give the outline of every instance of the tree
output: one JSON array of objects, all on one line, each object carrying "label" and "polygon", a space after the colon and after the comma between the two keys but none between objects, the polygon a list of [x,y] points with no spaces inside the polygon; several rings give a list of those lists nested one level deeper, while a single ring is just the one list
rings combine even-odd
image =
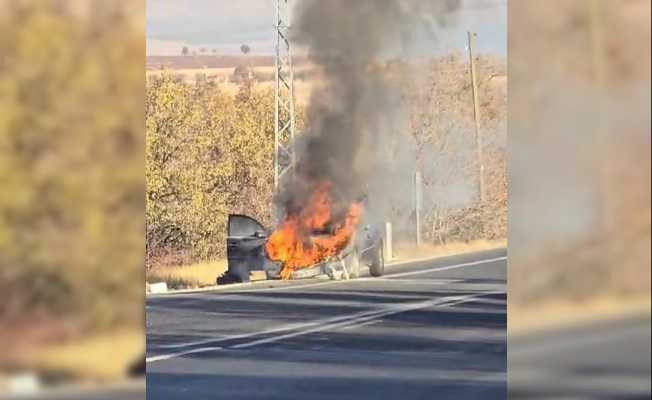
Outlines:
[{"label": "tree", "polygon": [[249,46],[246,44],[242,44],[240,47],[241,52],[245,55],[247,55],[250,51],[251,50]]},{"label": "tree", "polygon": [[76,18],[64,8],[66,2],[17,2],[0,16],[0,54],[11,62],[0,62],[0,251],[0,326],[12,326],[7,321],[13,318],[37,325],[57,320],[67,326],[78,326],[86,334],[91,328],[102,329],[131,320],[132,326],[141,326],[142,286],[143,179],[142,174],[143,146],[142,122],[144,111],[141,57],[144,53],[142,31],[120,11],[122,2],[102,2],[99,11],[86,18]]},{"label": "tree", "polygon": [[182,51],[183,52],[181,52],[183,56],[187,56],[189,53],[189,48],[187,46],[183,46]]},{"label": "tree", "polygon": [[191,85],[177,81],[172,74],[164,73],[159,80],[148,82],[146,104],[146,150],[147,154],[146,173],[146,188],[147,250],[152,261],[158,253],[187,251],[193,259],[205,259],[223,256],[225,249],[226,222],[229,212],[238,212],[252,215],[265,222],[270,223],[269,208],[273,195],[271,168],[273,161],[272,155],[273,115],[273,92],[269,89],[250,87],[240,95],[227,94],[203,80]]}]

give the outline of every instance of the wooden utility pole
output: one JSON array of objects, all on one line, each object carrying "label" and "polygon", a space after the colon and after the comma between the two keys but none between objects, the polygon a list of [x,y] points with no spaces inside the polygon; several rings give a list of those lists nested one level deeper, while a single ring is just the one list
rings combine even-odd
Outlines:
[{"label": "wooden utility pole", "polygon": [[479,166],[479,171],[478,181],[480,201],[484,202],[486,197],[485,180],[485,171],[483,155],[483,139],[480,124],[480,116],[478,96],[477,77],[477,73],[473,49],[474,47],[474,39],[478,35],[469,31],[467,34],[469,59],[472,88],[474,112],[475,128],[477,155],[477,159]]}]

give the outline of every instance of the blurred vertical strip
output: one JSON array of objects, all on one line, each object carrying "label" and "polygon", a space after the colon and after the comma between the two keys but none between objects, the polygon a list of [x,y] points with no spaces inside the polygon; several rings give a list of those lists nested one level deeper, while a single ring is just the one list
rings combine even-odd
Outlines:
[{"label": "blurred vertical strip", "polygon": [[[144,1],[124,0],[0,0],[0,349],[0,393],[4,376],[28,369],[42,376],[55,376],[70,379],[118,377],[125,366],[102,366],[93,356],[91,349],[108,347],[91,345],[102,338],[111,344],[109,358],[128,360],[143,352],[144,244],[144,70],[145,66]],[[75,348],[92,353],[75,359]],[[66,348],[65,355],[58,363],[57,348]],[[124,342],[110,340],[117,334]]]},{"label": "blurred vertical strip", "polygon": [[650,82],[650,1],[579,0],[544,2],[532,0],[509,1],[509,140],[508,149],[509,209],[508,322],[509,338],[508,362],[510,398],[650,398]]},{"label": "blurred vertical strip", "polygon": [[518,305],[547,299],[586,299],[599,295],[634,296],[649,295],[650,285],[650,2],[642,0],[619,1],[589,0],[544,3],[531,0],[509,2],[509,184],[510,300]]}]

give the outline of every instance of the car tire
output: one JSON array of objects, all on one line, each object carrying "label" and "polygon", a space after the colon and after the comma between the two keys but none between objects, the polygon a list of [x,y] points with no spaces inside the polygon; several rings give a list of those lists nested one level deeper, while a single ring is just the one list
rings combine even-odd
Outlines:
[{"label": "car tire", "polygon": [[281,271],[281,265],[270,261],[267,261],[264,266],[263,269],[265,271],[267,279],[270,280],[277,280],[281,279],[280,273]]},{"label": "car tire", "polygon": [[354,249],[351,254],[346,257],[344,261],[350,278],[355,278],[359,277],[360,273],[360,262],[358,254],[357,249]]},{"label": "car tire", "polygon": [[370,273],[373,277],[381,277],[384,273],[384,252],[383,245],[382,241],[380,241],[375,251],[376,255],[373,260],[369,267]]}]

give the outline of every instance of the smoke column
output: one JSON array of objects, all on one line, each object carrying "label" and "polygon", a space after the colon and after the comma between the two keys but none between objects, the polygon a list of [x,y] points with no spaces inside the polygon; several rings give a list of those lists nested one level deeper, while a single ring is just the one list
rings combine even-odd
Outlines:
[{"label": "smoke column", "polygon": [[[306,49],[309,58],[320,70],[323,81],[313,92],[307,111],[307,127],[300,137],[301,145],[297,147],[299,161],[296,167],[296,178],[294,182],[284,181],[284,189],[277,201],[286,214],[299,211],[319,183],[325,180],[332,182],[336,215],[347,207],[362,193],[368,191],[370,182],[382,182],[383,168],[386,163],[380,156],[379,146],[387,144],[386,135],[405,128],[405,111],[398,89],[386,76],[384,66],[388,57],[397,55],[409,48],[415,35],[434,35],[436,29],[460,4],[460,0],[300,0],[295,7],[291,39],[296,44]],[[382,190],[393,190],[388,186]]]}]

